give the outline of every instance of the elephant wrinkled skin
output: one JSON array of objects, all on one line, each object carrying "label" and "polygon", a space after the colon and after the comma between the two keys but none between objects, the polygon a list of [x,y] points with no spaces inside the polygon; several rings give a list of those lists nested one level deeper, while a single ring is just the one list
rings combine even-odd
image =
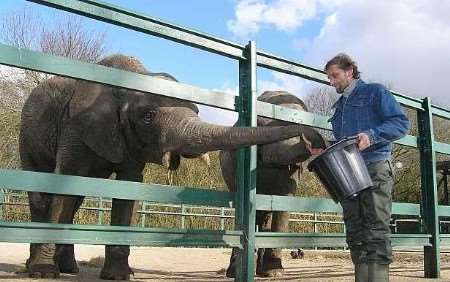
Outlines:
[{"label": "elephant wrinkled skin", "polygon": [[[115,179],[142,182],[142,172],[146,163],[164,164],[171,170],[177,169],[181,157],[197,157],[209,151],[224,149],[232,150],[242,146],[272,142],[301,135],[306,127],[297,125],[286,127],[258,128],[237,128],[214,125],[203,122],[198,118],[198,109],[194,104],[180,100],[87,82],[58,77],[54,77],[43,82],[32,91],[23,108],[20,135],[20,152],[22,167],[25,170],[102,178],[108,178],[113,173],[117,174]],[[77,273],[78,269],[73,252],[73,245],[34,244],[30,245],[30,256],[26,264],[30,277],[58,277],[60,272]],[[32,222],[72,223],[75,213],[83,201],[83,197],[30,192],[29,199]],[[132,271],[128,264],[129,246],[105,246],[105,262],[100,275],[102,279],[129,279]],[[168,83],[177,83],[173,77],[164,73],[149,73],[137,59],[121,55],[113,55],[101,60],[98,64],[168,80]],[[111,217],[111,224],[126,226],[132,224],[137,206],[136,201],[113,199]]]},{"label": "elephant wrinkled skin", "polygon": [[[310,157],[310,153],[305,146],[305,140],[299,136],[277,142],[258,146],[258,156],[256,190],[258,194],[292,196],[296,193],[297,186],[302,170],[301,163]],[[280,254],[280,250],[276,249],[266,248],[257,251],[256,274],[265,277],[272,277],[281,276],[283,272],[282,262]],[[288,228],[289,212],[283,212],[257,211],[256,216],[256,224],[260,232],[288,232]],[[261,101],[287,107],[303,111],[307,110],[303,102],[295,96],[283,91],[267,91],[257,98]],[[232,150],[224,150],[220,152],[220,162],[223,176],[229,190],[236,191],[235,177],[236,151]],[[311,142],[313,147],[318,148],[325,148],[327,144],[320,134],[312,128],[308,128],[305,132],[307,137],[307,142]],[[258,117],[258,126],[266,127],[287,125],[287,122]],[[237,249],[233,249],[228,268],[226,273],[228,277],[235,277],[236,265]]]}]

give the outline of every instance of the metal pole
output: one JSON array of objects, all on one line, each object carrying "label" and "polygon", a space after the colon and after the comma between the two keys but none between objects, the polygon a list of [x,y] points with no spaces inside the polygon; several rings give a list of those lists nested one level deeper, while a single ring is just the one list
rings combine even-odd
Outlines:
[{"label": "metal pole", "polygon": [[422,194],[421,209],[425,230],[431,236],[430,240],[431,246],[424,246],[424,272],[426,278],[439,278],[440,274],[440,238],[438,214],[438,203],[436,173],[436,158],[434,148],[433,122],[431,108],[431,102],[428,97],[423,100],[423,105],[424,111],[418,110],[417,114],[418,122],[418,144],[420,155],[421,185]]},{"label": "metal pole", "polygon": [[[238,266],[235,281],[254,281],[254,255],[255,247],[256,187],[256,145],[251,147],[238,150],[237,177],[238,188],[236,194],[236,226],[244,232],[241,238],[243,249],[238,256]],[[251,41],[245,48],[243,56],[247,59],[239,61],[239,96],[237,101],[239,110],[239,126],[257,126],[256,103],[256,46],[254,41]]]}]

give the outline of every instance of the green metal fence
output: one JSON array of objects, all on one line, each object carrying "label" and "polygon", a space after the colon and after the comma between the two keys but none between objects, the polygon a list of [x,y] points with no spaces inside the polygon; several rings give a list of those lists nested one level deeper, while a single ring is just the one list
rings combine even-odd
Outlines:
[{"label": "green metal fence", "polygon": [[[311,246],[345,246],[345,235],[341,233],[284,233],[254,232],[255,210],[264,210],[300,212],[342,212],[341,207],[328,199],[287,197],[281,196],[256,195],[255,179],[256,167],[256,146],[240,150],[239,165],[239,192],[233,193],[201,190],[189,187],[178,187],[72,176],[10,170],[0,170],[0,187],[26,191],[34,191],[72,195],[139,200],[151,202],[229,207],[231,203],[236,210],[236,231],[218,231],[87,225],[1,222],[0,241],[9,242],[100,244],[118,244],[144,246],[218,246],[237,247],[242,250],[241,262],[236,279],[240,281],[253,281],[254,247],[276,247],[293,248]],[[330,130],[326,117],[256,101],[256,66],[262,67],[326,84],[328,80],[323,71],[256,50],[255,42],[251,42],[245,46],[161,21],[148,16],[95,0],[28,0],[38,3],[176,42],[237,60],[239,64],[239,96],[234,96],[189,85],[159,79],[31,51],[0,44],[0,64],[85,80],[135,90],[173,97],[215,107],[239,112],[241,126],[256,126],[256,115],[298,123]],[[439,233],[439,216],[450,216],[450,207],[437,205],[437,192],[435,158],[436,152],[450,154],[450,145],[434,141],[432,117],[437,116],[450,120],[450,111],[432,105],[429,98],[417,99],[394,92],[399,102],[417,112],[418,122],[418,136],[408,136],[398,141],[401,145],[417,148],[420,154],[421,183],[422,199],[421,204],[393,203],[393,214],[420,216],[423,220],[423,234],[393,234],[393,246],[423,246],[425,256],[424,277],[439,277],[440,265],[440,246],[450,245],[450,235]]]}]

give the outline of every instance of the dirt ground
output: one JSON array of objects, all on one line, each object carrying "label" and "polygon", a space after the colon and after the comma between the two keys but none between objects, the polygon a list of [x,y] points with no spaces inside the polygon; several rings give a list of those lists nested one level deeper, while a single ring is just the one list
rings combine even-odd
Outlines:
[{"label": "dirt ground", "polygon": [[[224,273],[229,259],[230,249],[196,249],[141,247],[131,247],[130,264],[135,272],[132,281],[233,281],[227,278]],[[353,281],[352,265],[347,251],[322,251],[306,250],[304,259],[291,259],[290,250],[283,251],[284,258],[285,276],[279,279],[258,278],[254,280],[262,281]],[[395,251],[395,261],[391,267],[390,277],[392,281],[450,281],[450,254],[443,253],[441,263],[441,279],[423,279],[423,256],[417,252],[407,252]],[[31,281],[23,271],[25,261],[28,255],[28,244],[0,243],[0,280],[7,281]],[[57,280],[38,280],[41,281],[104,281],[97,278],[103,261],[104,251],[103,246],[76,245],[76,255],[80,268],[80,273],[76,275],[63,275]]]}]

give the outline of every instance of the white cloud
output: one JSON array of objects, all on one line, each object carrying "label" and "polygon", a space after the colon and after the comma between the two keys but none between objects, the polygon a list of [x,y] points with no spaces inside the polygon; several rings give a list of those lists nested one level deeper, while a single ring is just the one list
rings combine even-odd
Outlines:
[{"label": "white cloud", "polygon": [[272,72],[273,80],[262,80],[258,81],[258,94],[262,94],[265,91],[286,91],[302,99],[305,98],[309,91],[313,86],[314,82],[309,81],[295,76],[287,75],[282,73],[276,72]]},{"label": "white cloud", "polygon": [[418,97],[431,96],[434,103],[450,106],[448,90],[444,83],[448,79],[450,63],[450,17],[443,11],[450,11],[450,1],[442,0],[429,1],[423,0],[410,1],[406,0],[391,1],[387,0],[374,1],[349,1],[336,8],[325,20],[319,35],[314,39],[304,59],[305,63],[321,67],[336,53],[345,52],[352,56],[358,63],[364,79],[382,82],[396,90],[410,96]]},{"label": "white cloud", "polygon": [[231,32],[238,37],[245,38],[250,35],[255,34],[265,25],[272,26],[283,31],[292,31],[302,26],[305,21],[310,20],[317,16],[320,12],[334,7],[347,0],[275,0],[271,1],[261,0],[239,0],[235,9],[235,18],[228,22],[228,27]]},{"label": "white cloud", "polygon": [[[364,79],[381,82],[406,95],[417,97],[431,96],[433,103],[450,107],[450,100],[444,83],[449,75],[450,61],[450,18],[447,13],[450,9],[450,0],[399,0],[395,1],[385,0],[376,1],[342,0],[329,1],[325,0],[239,0],[236,6],[235,18],[229,22],[229,29],[237,36],[245,37],[259,32],[262,27],[271,27],[283,32],[290,32],[295,29],[301,35],[301,29],[305,22],[324,18],[320,31],[315,38],[292,38],[292,46],[302,53],[302,63],[322,68],[328,59],[340,52],[345,52],[352,56],[358,63]],[[292,91],[298,95],[303,89],[295,89],[296,78],[283,79],[275,75],[273,81],[262,81],[258,88],[278,88]]]},{"label": "white cloud", "polygon": [[[202,105],[198,105],[199,109],[199,114],[200,118],[206,122],[223,125],[230,126],[234,124],[237,120],[238,116],[236,112],[216,108]],[[229,85],[225,85],[222,89],[213,89],[213,91],[217,91],[225,93],[231,95],[238,95],[239,92],[238,87],[230,87]]]}]

